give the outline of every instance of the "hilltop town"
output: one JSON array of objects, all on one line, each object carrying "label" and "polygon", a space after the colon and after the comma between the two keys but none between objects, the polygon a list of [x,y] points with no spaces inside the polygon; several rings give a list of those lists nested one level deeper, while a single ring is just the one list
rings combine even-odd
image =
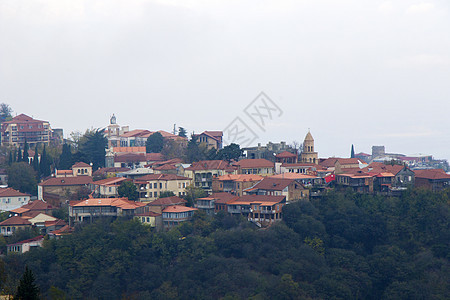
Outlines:
[{"label": "hilltop town", "polygon": [[[311,130],[304,132],[303,143],[271,142],[264,146],[242,147],[235,143],[226,144],[224,132],[215,128],[188,136],[187,130],[181,127],[171,132],[152,129],[134,129],[119,125],[114,114],[104,127],[88,130],[83,134],[72,134],[65,140],[62,129],[53,129],[50,122],[36,119],[24,114],[6,117],[0,113],[1,123],[0,181],[0,294],[7,297],[21,290],[19,279],[35,275],[42,296],[54,299],[110,298],[162,299],[223,298],[293,299],[312,298],[389,298],[440,297],[447,292],[445,269],[448,240],[448,198],[450,179],[447,160],[434,160],[432,156],[411,156],[386,152],[384,146],[372,146],[372,153],[356,153],[350,144],[348,157],[321,157]],[[430,262],[424,267],[424,256]]]},{"label": "hilltop town", "polygon": [[[41,245],[45,235],[59,237],[72,232],[75,225],[85,222],[90,223],[101,217],[132,217],[157,230],[167,230],[192,218],[197,211],[203,211],[209,216],[221,211],[234,215],[241,215],[259,227],[266,227],[283,219],[283,207],[297,201],[319,197],[331,189],[342,190],[349,189],[361,193],[398,196],[409,188],[418,187],[438,192],[449,186],[448,163],[443,160],[434,160],[432,155],[413,157],[402,154],[385,153],[385,146],[372,146],[372,154],[354,153],[353,144],[348,157],[320,157],[312,133],[308,131],[301,145],[293,146],[283,142],[244,148],[236,144],[224,145],[223,131],[209,130],[189,136],[183,127],[172,133],[161,130],[133,129],[118,124],[114,114],[106,126],[68,140],[63,138],[63,129],[51,129],[50,122],[34,119],[23,113],[4,121],[1,126],[1,143],[3,150],[2,187],[0,191],[0,210],[3,216],[0,225],[1,236],[10,237],[19,229],[34,228],[37,236],[7,245],[6,252],[26,252],[31,245]],[[54,211],[66,217],[61,219]]]}]

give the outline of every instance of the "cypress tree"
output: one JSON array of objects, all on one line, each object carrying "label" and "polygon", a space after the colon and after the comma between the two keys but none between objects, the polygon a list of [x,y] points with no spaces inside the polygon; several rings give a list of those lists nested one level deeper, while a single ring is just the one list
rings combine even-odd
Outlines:
[{"label": "cypress tree", "polygon": [[29,153],[28,155],[29,146],[26,140],[25,139],[23,154],[22,160],[27,163],[29,163]]},{"label": "cypress tree", "polygon": [[23,161],[22,152],[20,148],[20,146],[17,153],[17,157],[16,161],[19,162]]},{"label": "cypress tree", "polygon": [[48,158],[46,150],[46,146],[44,145],[43,151],[41,155],[41,158],[39,166],[41,174],[45,177],[50,175],[51,173],[50,167],[50,163]]},{"label": "cypress tree", "polygon": [[8,163],[10,166],[13,162],[13,158],[12,151],[9,152],[9,158]]},{"label": "cypress tree", "polygon": [[34,300],[35,299],[40,299],[39,296],[39,289],[34,282],[36,280],[35,279],[34,275],[27,265],[25,271],[20,280],[16,293],[13,298],[14,300],[19,299],[19,300],[26,299]]},{"label": "cypress tree", "polygon": [[34,157],[33,159],[33,163],[32,165],[34,169],[38,175],[38,178],[40,178],[40,172],[39,159],[38,148],[36,144]]},{"label": "cypress tree", "polygon": [[72,159],[72,155],[70,145],[66,144],[63,144],[62,152],[60,156],[59,163],[59,169],[69,170],[73,163]]},{"label": "cypress tree", "polygon": [[351,158],[355,158],[354,146],[352,143],[351,152]]}]

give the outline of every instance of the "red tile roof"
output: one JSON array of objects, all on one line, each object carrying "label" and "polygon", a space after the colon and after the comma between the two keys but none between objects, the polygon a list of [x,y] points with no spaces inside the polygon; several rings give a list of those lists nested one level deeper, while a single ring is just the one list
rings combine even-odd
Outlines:
[{"label": "red tile roof", "polygon": [[450,175],[445,173],[445,171],[441,169],[426,169],[424,170],[414,170],[415,176],[417,178],[422,178],[432,180],[445,179],[449,179],[450,181]]},{"label": "red tile roof", "polygon": [[131,201],[126,198],[91,198],[89,199],[77,201],[70,201],[69,205],[73,207],[100,206],[110,206],[119,207],[123,209],[135,209],[139,207],[145,206],[145,204],[140,202]]},{"label": "red tile roof", "polygon": [[120,177],[110,177],[112,178],[108,178],[92,182],[92,184],[97,185],[116,185],[121,183],[122,182],[127,180],[126,178]]},{"label": "red tile roof", "polygon": [[31,196],[28,194],[22,193],[18,191],[11,188],[0,188],[0,197],[18,197]]},{"label": "red tile roof", "polygon": [[176,165],[174,164],[166,164],[153,168],[155,170],[173,170],[177,169]]},{"label": "red tile roof", "polygon": [[146,134],[151,133],[149,130],[136,129],[127,132],[119,136],[124,138],[133,137],[137,137],[142,136]]},{"label": "red tile roof", "polygon": [[39,183],[39,186],[68,186],[81,185],[85,185],[91,183],[92,183],[92,177],[88,176],[77,176],[75,177],[65,177],[51,178],[43,182]]},{"label": "red tile roof", "polygon": [[7,219],[2,222],[0,222],[0,226],[4,226],[19,225],[31,225],[31,222],[21,217],[17,216],[13,216],[13,217]]},{"label": "red tile roof", "polygon": [[193,164],[189,167],[185,169],[188,170],[195,171],[208,170],[223,170],[232,172],[234,169],[228,162],[221,160],[206,160],[204,161],[200,161],[192,163]]},{"label": "red tile roof", "polygon": [[88,164],[83,162],[77,162],[72,166],[72,170],[74,168],[83,168],[92,167]]},{"label": "red tile roof", "polygon": [[164,161],[164,156],[160,153],[146,153],[146,157],[148,161],[153,161],[157,162]]},{"label": "red tile roof", "polygon": [[130,168],[115,167],[112,167],[108,168],[102,168],[97,170],[92,174],[95,175],[102,175],[108,173],[116,173],[125,172],[130,170]]},{"label": "red tile roof", "polygon": [[44,237],[45,236],[42,235],[29,239],[17,242],[13,244],[9,244],[6,246],[14,246],[21,245],[27,243],[33,242],[35,241],[39,241],[44,239]]},{"label": "red tile roof", "polygon": [[209,197],[216,199],[215,203],[220,204],[225,204],[235,199],[239,198],[239,197],[226,192],[221,192],[219,193],[212,193]]},{"label": "red tile roof", "polygon": [[222,181],[235,181],[240,182],[257,181],[261,180],[265,177],[259,175],[253,174],[229,174],[225,175],[217,177],[217,180]]},{"label": "red tile roof", "polygon": [[22,206],[21,208],[26,209],[33,211],[49,210],[53,209],[52,205],[48,204],[48,203],[41,200],[35,200],[31,202]]},{"label": "red tile roof", "polygon": [[146,147],[113,147],[112,150],[113,153],[146,153]]},{"label": "red tile roof", "polygon": [[274,163],[268,160],[264,159],[244,159],[234,163],[235,166],[239,166],[241,169],[250,168],[274,168]]},{"label": "red tile roof", "polygon": [[303,174],[297,173],[281,173],[283,174],[279,174],[268,177],[269,178],[288,179],[308,179],[319,178],[316,176]]},{"label": "red tile roof", "polygon": [[164,213],[174,213],[183,212],[196,211],[199,209],[195,208],[188,207],[176,205],[174,206],[170,206],[164,209],[163,212]]},{"label": "red tile roof", "polygon": [[140,162],[147,162],[147,155],[143,153],[119,153],[114,156],[114,162],[117,163]]},{"label": "red tile roof", "polygon": [[294,179],[285,179],[269,177],[264,179],[258,183],[252,188],[256,189],[267,190],[277,191],[281,191],[295,181]]},{"label": "red tile roof", "polygon": [[49,123],[46,121],[45,121],[34,119],[22,113],[11,119],[13,120],[5,122],[1,123],[3,124],[7,124],[24,123],[29,123],[34,122],[38,123],[43,122]]},{"label": "red tile roof", "polygon": [[172,196],[170,197],[160,198],[153,201],[147,204],[147,205],[152,206],[161,206],[180,205],[184,205],[187,201],[183,199],[176,196]]},{"label": "red tile roof", "polygon": [[276,158],[296,158],[297,156],[298,155],[287,151],[284,151],[276,155]]}]

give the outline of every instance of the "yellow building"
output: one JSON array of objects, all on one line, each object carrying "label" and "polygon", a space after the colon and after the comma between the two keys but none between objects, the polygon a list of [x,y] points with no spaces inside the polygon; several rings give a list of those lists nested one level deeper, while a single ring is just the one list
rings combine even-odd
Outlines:
[{"label": "yellow building", "polygon": [[190,178],[176,175],[174,174],[150,174],[139,178],[134,181],[135,185],[138,187],[139,197],[140,202],[149,202],[158,199],[161,193],[169,191],[180,197],[186,195],[186,188],[190,185],[192,181]]}]

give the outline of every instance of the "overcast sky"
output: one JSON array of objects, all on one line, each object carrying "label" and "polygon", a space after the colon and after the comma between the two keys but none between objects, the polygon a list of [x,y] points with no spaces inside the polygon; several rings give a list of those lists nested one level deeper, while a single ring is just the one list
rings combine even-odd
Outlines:
[{"label": "overcast sky", "polygon": [[[129,125],[130,129],[171,130],[174,123],[190,131],[223,130],[238,116],[258,135],[258,142],[302,141],[310,127],[320,157],[337,156],[349,157],[352,143],[356,151],[370,153],[372,145],[385,145],[387,152],[432,154],[437,158],[450,158],[450,8],[448,0],[412,1],[405,0],[385,1],[370,0],[238,1],[183,1],[107,0],[101,1],[53,0],[0,0],[0,102],[8,103],[17,114],[24,113],[36,118],[50,121],[53,128],[63,128],[66,136],[72,131],[106,126],[114,112],[119,125]],[[283,110],[266,123],[262,130],[243,111],[262,90]]]}]

